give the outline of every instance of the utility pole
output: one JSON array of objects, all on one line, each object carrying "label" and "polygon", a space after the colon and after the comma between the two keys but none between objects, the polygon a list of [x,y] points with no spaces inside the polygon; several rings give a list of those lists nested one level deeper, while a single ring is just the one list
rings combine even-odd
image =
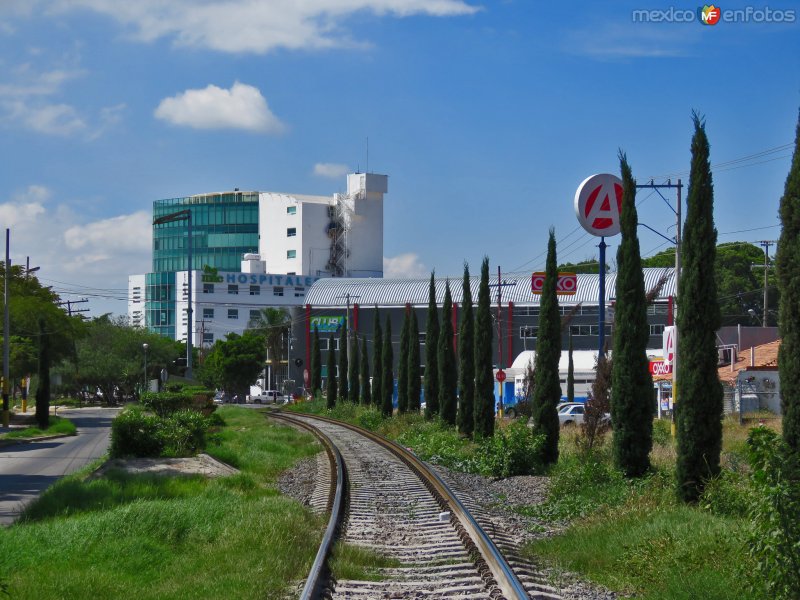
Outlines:
[{"label": "utility pole", "polygon": [[767,321],[768,317],[768,270],[769,266],[768,262],[769,258],[769,247],[776,244],[776,241],[763,240],[758,243],[764,248],[764,281],[763,304],[763,310],[762,327],[766,328],[768,325]]},{"label": "utility pole", "polygon": [[[503,371],[503,354],[502,349],[503,345],[502,330],[502,288],[515,286],[517,282],[506,282],[502,280],[500,267],[498,264],[498,284],[490,284],[490,287],[497,286],[497,319],[498,341],[498,370]],[[503,417],[503,392],[504,382],[498,382],[500,387],[499,396],[499,416]]]},{"label": "utility pole", "polygon": [[338,299],[346,298],[347,304],[347,310],[346,314],[347,324],[347,347],[344,351],[347,353],[348,363],[351,358],[350,351],[352,332],[350,316],[350,305],[351,299],[358,299],[362,296],[358,295],[351,295],[349,292],[343,295],[337,296],[337,300]]},{"label": "utility pole", "polygon": [[87,298],[84,298],[80,300],[72,300],[60,301],[56,303],[60,306],[66,304],[67,308],[68,316],[73,316],[73,313],[78,313],[89,312],[90,309],[87,308],[83,309],[73,309],[71,304],[77,304],[89,302]]}]

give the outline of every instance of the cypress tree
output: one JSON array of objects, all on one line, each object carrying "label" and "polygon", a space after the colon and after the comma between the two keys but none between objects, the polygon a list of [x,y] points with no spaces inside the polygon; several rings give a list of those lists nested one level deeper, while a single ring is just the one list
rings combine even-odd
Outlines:
[{"label": "cypress tree", "polygon": [[361,392],[360,403],[366,406],[372,403],[370,384],[369,359],[368,357],[366,336],[362,336],[360,359],[360,375],[361,379],[360,392]]},{"label": "cypress tree", "polygon": [[[336,365],[335,356],[335,352],[331,343],[331,346],[328,351],[327,380],[327,408],[331,409],[336,406],[337,396]],[[330,338],[329,342],[333,342],[333,338]]]},{"label": "cypress tree", "polygon": [[532,416],[535,433],[545,434],[545,443],[542,449],[541,459],[544,464],[553,464],[557,462],[559,454],[558,445],[560,425],[556,408],[561,396],[559,369],[559,363],[561,352],[561,333],[559,309],[556,291],[558,273],[557,268],[555,233],[552,227],[549,233],[548,249],[546,263],[546,274],[540,301],[540,315],[535,358],[535,382],[532,403]]},{"label": "cypress tree", "polygon": [[383,337],[382,364],[382,377],[381,410],[384,416],[392,416],[393,410],[393,395],[394,387],[393,364],[393,356],[391,326],[390,316],[387,314],[386,321],[385,332]]},{"label": "cypress tree", "polygon": [[573,348],[573,343],[571,330],[570,328],[568,336],[568,364],[567,387],[567,398],[568,402],[574,402],[574,371]]},{"label": "cypress tree", "polygon": [[784,193],[781,199],[779,211],[782,227],[776,258],[777,277],[780,294],[779,317],[779,329],[782,340],[778,360],[781,389],[781,405],[783,417],[783,438],[794,455],[800,460],[800,119],[797,126],[795,147],[791,168],[786,180]]},{"label": "cypress tree", "polygon": [[405,308],[400,340],[400,344],[398,366],[398,413],[407,413],[409,400],[408,397],[408,357],[410,345],[410,319],[409,317],[410,307]]},{"label": "cypress tree", "polygon": [[682,246],[682,268],[677,322],[678,328],[678,348],[676,420],[677,424],[677,476],[679,497],[688,503],[697,501],[705,486],[705,482],[719,473],[722,436],[723,393],[718,377],[716,336],[721,320],[715,275],[716,240],[717,234],[713,219],[713,185],[709,159],[709,145],[703,120],[694,112],[693,119],[695,130],[692,142],[692,159],[687,202],[688,207]]},{"label": "cypress tree", "polygon": [[338,396],[343,400],[349,400],[348,373],[348,334],[349,322],[344,324],[340,327],[339,346],[339,356],[338,360],[339,370],[338,375],[339,379],[338,392]]},{"label": "cypress tree", "polygon": [[314,328],[314,336],[312,348],[311,363],[311,382],[312,396],[316,397],[322,390],[322,360],[320,346],[319,332],[316,326]]},{"label": "cypress tree", "polygon": [[474,429],[474,406],[475,386],[474,375],[475,371],[474,356],[474,330],[475,326],[473,312],[473,305],[471,291],[471,283],[468,264],[464,263],[464,271],[462,296],[462,313],[459,331],[459,380],[458,429],[463,435],[472,436]]},{"label": "cypress tree", "polygon": [[349,385],[349,400],[355,404],[359,402],[360,391],[359,376],[360,363],[359,356],[359,350],[358,337],[354,334],[350,344],[349,371],[348,381]]},{"label": "cypress tree", "polygon": [[419,331],[416,315],[416,310],[411,306],[410,315],[409,336],[410,340],[408,358],[408,410],[413,413],[418,414],[420,410],[421,381],[420,366],[420,354]]},{"label": "cypress tree", "polygon": [[478,304],[475,319],[474,360],[475,373],[474,422],[474,438],[489,437],[494,435],[495,411],[492,352],[493,331],[490,302],[489,281],[489,257],[484,257],[481,267],[480,282],[478,294]]},{"label": "cypress tree", "polygon": [[635,200],[636,184],[625,155],[620,151],[619,157],[623,186],[623,200],[620,218],[621,239],[617,254],[617,265],[615,322],[613,334],[613,352],[611,396],[611,412],[614,431],[613,440],[613,454],[615,465],[628,477],[639,477],[645,474],[650,467],[649,454],[652,447],[653,388],[646,351],[649,339],[649,324],[647,320],[647,304],[637,231],[638,219]]},{"label": "cypress tree", "polygon": [[373,330],[374,334],[373,345],[373,362],[372,394],[372,400],[379,409],[382,405],[382,378],[383,362],[382,358],[383,346],[383,339],[378,307],[376,305],[375,310],[374,325]]},{"label": "cypress tree", "polygon": [[457,409],[457,370],[453,345],[454,332],[452,322],[452,298],[449,283],[447,279],[442,316],[442,323],[438,345],[439,391],[439,404],[441,417],[448,424],[455,425]]},{"label": "cypress tree", "polygon": [[436,296],[434,276],[432,271],[430,280],[429,295],[429,302],[427,316],[426,339],[425,338],[426,349],[424,387],[424,395],[426,403],[425,417],[429,419],[439,414],[438,349],[439,330],[438,309],[436,302]]}]

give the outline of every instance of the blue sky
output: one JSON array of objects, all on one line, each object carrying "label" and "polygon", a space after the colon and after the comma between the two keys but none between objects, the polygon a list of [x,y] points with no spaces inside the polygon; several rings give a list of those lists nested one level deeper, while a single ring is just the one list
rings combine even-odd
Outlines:
[{"label": "blue sky", "polygon": [[[777,239],[777,207],[788,169],[800,98],[800,6],[786,0],[769,8],[796,10],[795,23],[634,23],[632,10],[670,8],[667,3],[544,3],[528,0],[481,2],[470,0],[171,0],[4,0],[0,7],[0,228],[12,227],[12,262],[40,265],[39,278],[67,298],[89,297],[91,314],[124,313],[128,274],[149,271],[151,205],[155,199],[238,188],[327,195],[345,189],[344,170],[366,169],[366,141],[369,137],[369,169],[391,176],[385,207],[385,253],[387,273],[414,276],[431,271],[459,276],[465,259],[476,269],[484,254],[506,271],[542,269],[548,228],[555,226],[560,261],[578,262],[596,254],[596,239],[577,231],[572,201],[578,184],[593,172],[618,172],[617,150],[625,149],[637,180],[688,177],[692,108],[706,116],[713,164],[753,157],[714,171],[716,222],[721,241]],[[640,220],[671,235],[672,214],[659,197],[639,191]],[[663,240],[642,229],[640,246],[646,255],[665,248]]]}]

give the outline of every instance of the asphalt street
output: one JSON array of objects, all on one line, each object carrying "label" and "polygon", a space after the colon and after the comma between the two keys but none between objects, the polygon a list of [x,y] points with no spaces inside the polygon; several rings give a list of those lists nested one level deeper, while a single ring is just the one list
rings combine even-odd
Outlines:
[{"label": "asphalt street", "polygon": [[111,408],[60,409],[58,414],[73,421],[79,430],[76,436],[26,444],[19,444],[0,448],[0,525],[11,524],[26,505],[58,479],[77,470],[105,454],[109,447],[111,422],[119,409]]}]

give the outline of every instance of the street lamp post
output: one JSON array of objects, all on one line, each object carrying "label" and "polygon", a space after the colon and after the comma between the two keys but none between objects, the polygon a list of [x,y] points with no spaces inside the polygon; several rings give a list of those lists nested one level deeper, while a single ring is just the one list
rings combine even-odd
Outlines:
[{"label": "street lamp post", "polygon": [[144,355],[144,391],[146,392],[148,391],[147,364],[147,351],[149,346],[146,342],[142,344]]},{"label": "street lamp post", "polygon": [[183,220],[187,220],[187,262],[188,284],[187,307],[187,338],[186,367],[185,376],[188,380],[193,378],[192,371],[193,324],[194,326],[192,304],[193,296],[192,265],[192,216],[190,209],[185,209],[153,220],[154,225]]}]

